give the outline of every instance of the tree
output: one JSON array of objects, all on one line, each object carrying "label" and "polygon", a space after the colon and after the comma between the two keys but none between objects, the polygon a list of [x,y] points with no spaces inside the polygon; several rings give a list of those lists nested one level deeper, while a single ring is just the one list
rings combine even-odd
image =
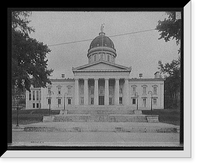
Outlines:
[{"label": "tree", "polygon": [[174,60],[170,63],[166,63],[164,66],[160,60],[158,63],[159,67],[157,68],[159,69],[161,73],[165,75],[165,89],[164,87],[165,95],[165,107],[168,108],[179,108],[180,98],[180,94],[181,80],[180,65],[180,61],[178,60]]},{"label": "tree", "polygon": [[45,45],[41,42],[37,41],[37,40],[30,37],[29,35],[30,33],[36,31],[31,27],[27,24],[31,21],[27,19],[30,16],[31,12],[13,11],[12,14],[12,69],[12,87],[14,87],[18,89],[25,89],[30,91],[30,86],[33,85],[37,87],[45,87],[47,83],[51,83],[48,77],[50,76],[50,74],[54,71],[51,69],[47,69],[47,64],[48,60],[46,58],[46,54],[50,52],[50,50],[47,45]]},{"label": "tree", "polygon": [[[166,18],[162,21],[158,21],[158,24],[156,28],[159,31],[157,32],[161,32],[160,34],[160,38],[158,39],[162,39],[162,38],[167,42],[172,39],[175,39],[177,44],[177,45],[182,43],[180,43],[181,39],[182,31],[181,25],[182,27],[181,20],[181,19],[177,17],[177,12],[173,11],[174,12],[166,12],[167,15],[168,13],[168,18]],[[180,54],[181,48],[181,47],[180,47],[179,52]]]},{"label": "tree", "polygon": [[[171,61],[173,62],[164,64],[160,61],[158,63],[158,69],[159,69],[161,73],[165,75],[165,107],[168,108],[175,108],[179,107],[180,99],[181,76],[180,65],[181,59],[180,54],[177,60],[173,60]],[[181,26],[181,19],[178,19],[176,14],[178,14],[175,12],[165,12],[169,15],[168,16],[167,20],[166,18],[162,21],[158,21],[158,24],[156,28],[160,32],[160,38],[158,39],[164,39],[166,43],[167,42],[172,39],[172,40],[175,39],[176,40],[176,44],[179,45],[180,43],[180,48],[178,51],[179,55],[181,52],[181,35],[182,31]]]}]

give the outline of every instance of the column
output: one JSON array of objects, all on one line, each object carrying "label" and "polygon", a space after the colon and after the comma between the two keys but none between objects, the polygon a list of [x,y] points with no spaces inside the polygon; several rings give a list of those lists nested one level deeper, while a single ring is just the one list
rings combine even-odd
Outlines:
[{"label": "column", "polygon": [[75,105],[79,105],[79,79],[76,78],[75,81]]},{"label": "column", "polygon": [[88,79],[84,79],[84,105],[88,105]]},{"label": "column", "polygon": [[115,105],[119,105],[119,79],[115,79]]},{"label": "column", "polygon": [[124,101],[124,105],[129,105],[129,85],[128,80],[126,77],[124,84],[124,98],[123,96]]},{"label": "column", "polygon": [[109,79],[105,79],[105,105],[109,105]]},{"label": "column", "polygon": [[94,105],[98,105],[98,99],[99,101],[98,94],[98,79],[95,79],[94,90]]}]

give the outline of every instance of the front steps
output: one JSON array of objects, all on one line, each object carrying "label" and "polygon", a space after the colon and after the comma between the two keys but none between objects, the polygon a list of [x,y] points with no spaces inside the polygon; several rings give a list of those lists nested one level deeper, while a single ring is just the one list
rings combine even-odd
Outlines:
[{"label": "front steps", "polygon": [[69,108],[65,111],[60,111],[60,115],[46,116],[43,117],[43,122],[41,123],[26,126],[23,131],[32,132],[57,132],[55,131],[64,132],[131,132],[136,133],[134,132],[143,133],[169,133],[173,132],[174,133],[179,132],[179,130],[176,126],[167,124],[160,123],[157,115],[143,115],[141,110],[133,110],[132,108],[123,106],[99,107],[73,107]]},{"label": "front steps", "polygon": [[158,117],[158,115],[143,115],[141,110],[133,110],[132,106],[81,106],[73,106],[65,110],[61,110],[59,115],[49,116],[44,116],[43,118],[43,122],[159,122]]},{"label": "front steps", "polygon": [[147,122],[147,116],[143,115],[137,115],[119,114],[69,114],[67,115],[58,115],[54,116],[53,122]]}]

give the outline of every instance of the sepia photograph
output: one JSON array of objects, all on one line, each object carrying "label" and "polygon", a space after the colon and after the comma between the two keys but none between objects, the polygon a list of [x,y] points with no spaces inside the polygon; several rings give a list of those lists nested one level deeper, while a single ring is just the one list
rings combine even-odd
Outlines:
[{"label": "sepia photograph", "polygon": [[183,93],[183,61],[184,57],[183,50],[183,12],[182,8],[174,9],[152,10],[104,11],[84,10],[80,11],[72,10],[11,10],[11,86],[12,99],[11,116],[11,141],[7,144],[10,150],[30,149],[86,150],[184,150],[183,121],[184,112]]}]

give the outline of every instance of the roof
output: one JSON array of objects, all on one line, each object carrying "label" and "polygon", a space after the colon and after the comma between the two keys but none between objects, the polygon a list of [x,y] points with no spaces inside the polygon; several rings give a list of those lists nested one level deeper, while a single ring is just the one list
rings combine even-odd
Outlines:
[{"label": "roof", "polygon": [[104,33],[100,33],[100,35],[93,39],[93,40],[90,45],[89,49],[91,49],[95,47],[103,46],[113,48],[115,50],[113,41],[108,37],[107,36],[106,37]]},{"label": "roof", "polygon": [[74,79],[72,78],[64,78],[56,79],[58,78],[54,79],[50,79],[51,82],[61,82],[74,81]]},{"label": "roof", "polygon": [[[125,72],[129,72],[131,71],[131,67],[128,67],[117,64],[110,62],[102,60],[99,61],[87,64],[74,68],[72,68],[73,72],[110,72],[112,71],[117,72],[121,71]],[[104,65],[104,67],[100,68],[101,66],[99,68],[99,65]]]},{"label": "roof", "polygon": [[129,81],[164,81],[164,79],[162,78],[130,78]]}]

